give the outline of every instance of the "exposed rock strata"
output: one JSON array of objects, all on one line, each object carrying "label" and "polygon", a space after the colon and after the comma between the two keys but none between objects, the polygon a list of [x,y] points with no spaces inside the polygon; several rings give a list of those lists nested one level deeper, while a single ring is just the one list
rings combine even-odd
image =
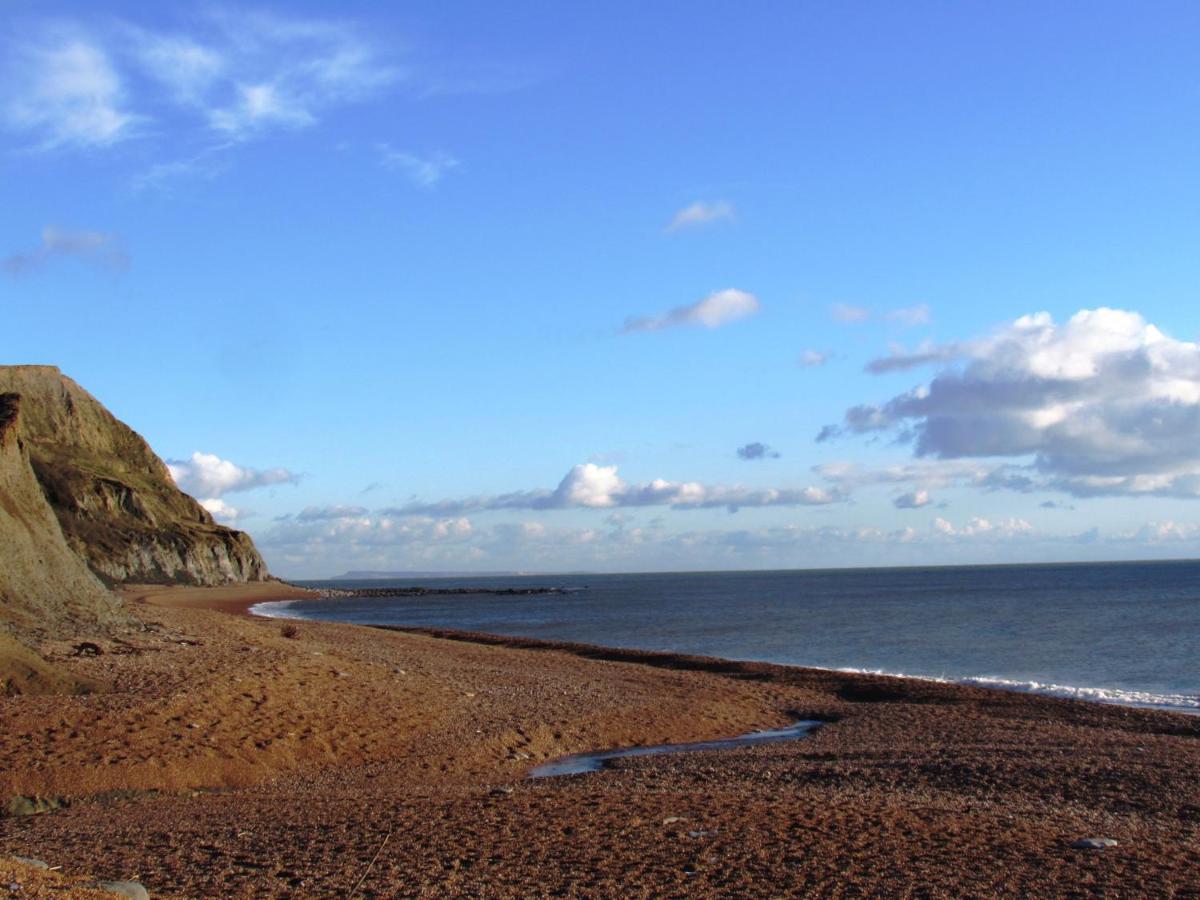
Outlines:
[{"label": "exposed rock strata", "polygon": [[114,417],[98,401],[53,366],[12,366],[0,368],[0,391],[22,395],[19,436],[44,498],[57,518],[64,540],[98,577],[109,583],[142,582],[211,585],[267,579],[267,568],[247,534],[215,524],[209,512],[176,487],[166,467],[141,436]]},{"label": "exposed rock strata", "polygon": [[[26,444],[21,437],[23,415],[21,397],[11,393],[0,393],[0,625],[19,634],[58,632],[82,633],[114,623],[121,613],[118,599],[101,583],[69,545],[35,475]],[[0,657],[7,659],[4,646],[0,644]]]}]

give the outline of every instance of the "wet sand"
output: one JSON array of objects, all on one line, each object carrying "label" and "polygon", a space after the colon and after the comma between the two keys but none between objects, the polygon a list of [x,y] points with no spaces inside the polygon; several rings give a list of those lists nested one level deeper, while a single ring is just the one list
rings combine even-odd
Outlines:
[{"label": "wet sand", "polygon": [[[272,584],[225,590],[138,588],[126,592],[144,628],[106,646],[102,655],[75,657],[61,647],[52,662],[105,688],[92,696],[0,698],[0,799],[36,795],[66,798],[69,805],[41,815],[0,818],[0,853],[35,857],[63,867],[61,876],[140,880],[157,896],[349,896],[358,884],[359,896],[785,896],[1200,896],[1200,718],[910,680],[495,637],[299,622],[287,638],[283,622],[242,615],[254,602],[285,598],[289,586]],[[827,722],[808,738],[727,751],[619,759],[601,773],[531,780],[524,777],[536,764],[561,755],[622,746],[705,741],[786,725],[801,719]],[[1095,852],[1069,848],[1083,837],[1113,837],[1120,846]]]}]

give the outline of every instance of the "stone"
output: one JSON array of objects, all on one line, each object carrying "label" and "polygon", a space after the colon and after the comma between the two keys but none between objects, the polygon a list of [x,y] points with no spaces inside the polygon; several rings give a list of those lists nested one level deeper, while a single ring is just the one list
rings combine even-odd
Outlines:
[{"label": "stone", "polygon": [[42,860],[13,855],[11,858],[16,862],[31,867],[43,869],[49,869],[49,865]]},{"label": "stone", "polygon": [[102,881],[97,883],[97,888],[135,900],[150,900],[150,895],[144,886],[138,882],[132,881]]},{"label": "stone", "polygon": [[6,809],[7,814],[14,817],[34,815],[51,811],[67,805],[63,799],[58,797],[15,796],[8,803]]},{"label": "stone", "polygon": [[1118,841],[1110,838],[1083,838],[1072,842],[1070,846],[1073,849],[1100,850],[1119,846]]}]

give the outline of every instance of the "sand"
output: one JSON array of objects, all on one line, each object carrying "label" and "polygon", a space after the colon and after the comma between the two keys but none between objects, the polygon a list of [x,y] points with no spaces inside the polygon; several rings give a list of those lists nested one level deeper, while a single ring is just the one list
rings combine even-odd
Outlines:
[{"label": "sand", "polygon": [[[74,656],[64,645],[51,662],[101,690],[83,695],[0,698],[0,799],[21,795],[64,798],[70,804],[40,815],[0,818],[0,853],[43,858],[68,878],[137,879],[156,896],[350,896],[499,896],[1200,896],[1200,718],[917,681],[460,634],[391,631],[336,624],[298,623],[295,637],[283,636],[284,623],[243,614],[254,602],[287,597],[287,585],[269,584],[226,590],[139,588],[127,592],[143,627],[94,656]],[[599,774],[525,780],[534,764],[560,755],[602,748],[713,739],[787,724],[805,717],[828,722],[806,740],[723,752],[630,758]],[[1113,837],[1117,848],[1085,852],[1068,846],[1081,837]]]}]

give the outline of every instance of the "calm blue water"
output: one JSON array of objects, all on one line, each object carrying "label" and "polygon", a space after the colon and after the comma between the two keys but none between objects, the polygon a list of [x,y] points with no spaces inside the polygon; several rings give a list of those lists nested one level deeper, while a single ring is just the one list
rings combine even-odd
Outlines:
[{"label": "calm blue water", "polygon": [[[500,587],[550,585],[576,589],[567,595],[513,596],[464,595],[415,598],[331,599],[260,605],[260,613],[358,623],[437,627],[837,669],[864,670],[950,679],[1098,700],[1200,711],[1200,561],[981,567],[431,579],[402,582],[406,585]],[[382,587],[389,582],[310,582],[313,587]]]}]

